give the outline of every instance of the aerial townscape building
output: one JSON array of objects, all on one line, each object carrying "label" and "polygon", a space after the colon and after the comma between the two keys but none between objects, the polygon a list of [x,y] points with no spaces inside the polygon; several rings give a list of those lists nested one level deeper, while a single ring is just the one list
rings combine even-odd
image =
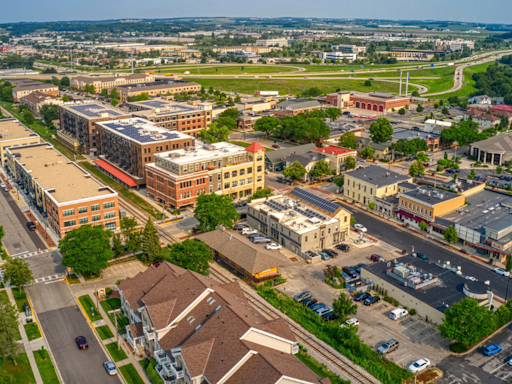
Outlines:
[{"label": "aerial townscape building", "polygon": [[70,83],[71,87],[80,91],[84,91],[86,86],[94,86],[95,92],[98,93],[105,89],[111,89],[120,86],[151,82],[155,80],[154,76],[141,73],[133,73],[135,74],[123,75],[118,75],[105,77],[91,76],[75,76],[70,79]]},{"label": "aerial townscape building", "polygon": [[20,100],[20,105],[24,105],[36,116],[40,114],[41,108],[45,105],[55,105],[59,106],[64,104],[64,101],[60,98],[56,96],[38,91],[34,92],[22,97]]},{"label": "aerial townscape building", "polygon": [[18,119],[12,118],[7,118],[3,119],[0,119],[0,164],[5,167],[7,164],[7,150],[10,148],[14,148],[41,143],[42,141],[40,136],[21,123]]},{"label": "aerial townscape building", "polygon": [[339,91],[341,92],[331,93],[326,95],[326,104],[342,109],[349,108],[355,108],[379,112],[392,112],[393,109],[397,110],[410,104],[411,102],[410,97],[393,95],[379,92],[367,93],[355,91]]},{"label": "aerial townscape building", "polygon": [[150,97],[154,97],[169,94],[180,94],[184,92],[198,92],[202,89],[200,84],[191,81],[179,80],[165,80],[167,81],[144,82],[133,85],[124,85],[116,87],[120,97],[119,101],[124,102],[129,101],[129,98],[135,97],[145,93]]},{"label": "aerial townscape building", "polygon": [[35,81],[24,81],[17,82],[15,81],[11,82],[14,86],[12,89],[12,96],[15,102],[19,102],[22,98],[28,95],[37,91],[41,93],[50,95],[55,96],[59,96],[59,87],[55,85],[51,84],[43,83]]}]

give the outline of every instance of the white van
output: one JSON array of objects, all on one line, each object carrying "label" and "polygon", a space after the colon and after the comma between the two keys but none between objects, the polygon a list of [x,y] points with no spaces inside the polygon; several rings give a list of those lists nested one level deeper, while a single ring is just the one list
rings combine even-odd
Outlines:
[{"label": "white van", "polygon": [[408,311],[404,309],[400,308],[392,311],[391,310],[390,318],[393,320],[397,320],[405,317],[408,316]]},{"label": "white van", "polygon": [[242,229],[242,234],[247,235],[252,234],[256,234],[259,232],[255,229],[253,229],[249,227],[246,227]]}]

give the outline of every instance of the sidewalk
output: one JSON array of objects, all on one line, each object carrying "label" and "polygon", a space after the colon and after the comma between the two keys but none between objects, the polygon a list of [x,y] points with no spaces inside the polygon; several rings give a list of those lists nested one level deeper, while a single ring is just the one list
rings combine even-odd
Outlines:
[{"label": "sidewalk", "polygon": [[[35,359],[33,351],[40,349],[43,345],[48,351],[48,347],[43,337],[30,341],[29,342],[24,326],[26,317],[24,312],[19,312],[19,323],[18,327],[22,338],[21,343],[23,343],[27,356],[37,384],[44,384],[40,373],[37,365]],[[16,302],[11,288],[6,288],[5,290],[7,294],[12,305],[16,306]]]}]

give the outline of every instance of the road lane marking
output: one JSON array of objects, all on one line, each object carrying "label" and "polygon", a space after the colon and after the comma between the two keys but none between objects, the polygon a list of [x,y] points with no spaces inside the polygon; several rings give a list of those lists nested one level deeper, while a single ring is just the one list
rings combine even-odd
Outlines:
[{"label": "road lane marking", "polygon": [[11,257],[15,257],[26,253],[29,253],[29,251],[23,251],[25,252],[16,253],[18,254],[11,255]]},{"label": "road lane marking", "polygon": [[55,280],[47,282],[44,283],[46,284],[54,283],[57,282],[65,280],[63,278],[61,279]]}]

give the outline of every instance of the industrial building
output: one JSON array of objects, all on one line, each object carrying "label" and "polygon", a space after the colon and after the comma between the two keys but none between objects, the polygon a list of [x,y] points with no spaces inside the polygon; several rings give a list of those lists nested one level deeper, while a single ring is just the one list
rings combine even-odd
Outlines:
[{"label": "industrial building", "polygon": [[366,52],[366,46],[359,46],[347,44],[341,44],[337,45],[332,45],[331,48],[336,51],[348,53],[354,53],[358,55],[367,53]]},{"label": "industrial building", "polygon": [[338,61],[342,63],[345,59],[349,61],[349,62],[353,62],[357,60],[357,54],[353,53],[339,52],[322,52],[321,54],[321,58],[324,62],[328,60],[333,63]]}]

